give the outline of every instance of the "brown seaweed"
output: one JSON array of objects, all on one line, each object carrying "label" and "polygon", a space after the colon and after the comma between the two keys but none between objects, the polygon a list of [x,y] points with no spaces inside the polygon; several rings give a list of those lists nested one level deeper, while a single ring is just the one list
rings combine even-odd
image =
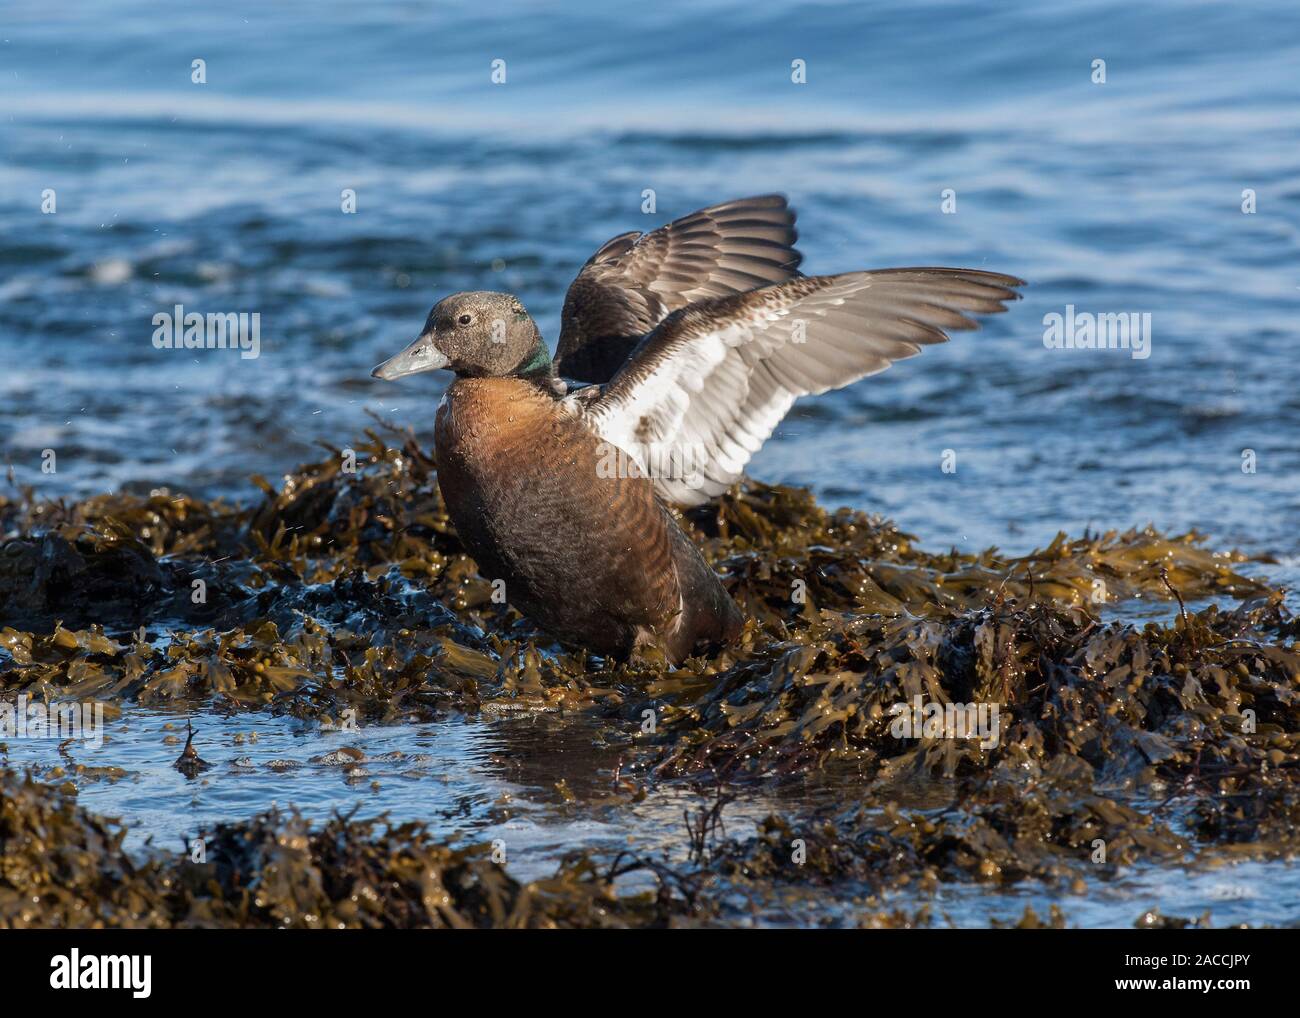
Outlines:
[{"label": "brown seaweed", "polygon": [[[550,884],[517,885],[470,850],[435,845],[424,831],[338,823],[313,833],[299,818],[274,816],[221,829],[222,859],[201,881],[205,896],[178,902],[175,891],[141,892],[125,907],[87,874],[83,904],[54,895],[38,908],[13,904],[6,922],[78,922],[113,901],[113,922],[152,924],[382,925],[556,925],[665,923],[717,914],[710,887],[852,881],[875,892],[948,880],[1074,882],[1138,862],[1183,864],[1222,857],[1295,855],[1300,845],[1300,628],[1285,601],[1240,554],[1209,551],[1200,534],[1165,536],[1152,528],[1057,539],[1033,554],[928,552],[886,519],[819,506],[808,492],[749,482],[681,518],[751,619],[738,646],[672,670],[651,655],[621,665],[558,646],[492,596],[452,529],[437,489],[435,465],[410,434],[368,432],[350,473],[339,450],[262,489],[262,500],[245,508],[164,492],[99,497],[75,503],[0,497],[0,696],[269,709],[333,726],[345,713],[370,723],[524,711],[584,713],[625,753],[621,773],[638,783],[702,782],[711,804],[687,821],[688,875],[642,860],[574,863]],[[838,803],[816,815],[769,819],[753,836],[731,840],[720,832],[727,798],[744,783],[795,781],[845,789]],[[992,744],[945,730],[898,735],[893,722],[906,707],[997,706],[998,735]],[[63,818],[69,859],[116,853],[110,872],[131,872],[100,820],[76,819],[28,781],[20,801]],[[308,890],[261,908],[247,881],[275,853],[294,853]],[[1136,599],[1178,604],[1168,624],[1106,621],[1109,609]],[[625,865],[652,875],[659,889],[648,901],[610,890]],[[355,870],[374,886],[403,888],[394,899],[340,897]],[[925,917],[885,911],[864,914],[863,924],[907,925]],[[30,863],[16,862],[0,887],[22,888]],[[806,859],[790,864],[792,840],[805,842]],[[658,721],[649,735],[638,728],[648,710]]]}]

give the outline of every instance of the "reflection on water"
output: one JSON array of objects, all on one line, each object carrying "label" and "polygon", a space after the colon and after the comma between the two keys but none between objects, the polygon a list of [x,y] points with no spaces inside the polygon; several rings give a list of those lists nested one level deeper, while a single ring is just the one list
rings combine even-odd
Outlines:
[{"label": "reflection on water", "polygon": [[[63,758],[52,741],[10,739],[4,759],[47,780],[75,780],[81,805],[97,813],[128,819],[127,848],[137,852],[187,852],[188,841],[219,822],[248,818],[274,805],[295,808],[317,822],[338,813],[422,821],[440,838],[503,842],[512,874],[526,880],[549,875],[563,855],[584,848],[612,855],[626,849],[684,866],[690,854],[684,813],[706,805],[698,793],[683,785],[657,786],[640,802],[614,792],[621,756],[616,748],[598,746],[597,729],[585,720],[537,716],[491,721],[453,718],[440,722],[332,731],[258,713],[228,715],[205,709],[195,712],[196,748],[212,768],[191,781],[172,766],[184,744],[185,720],[180,713],[136,707],[107,725],[105,744],[97,752],[74,745]],[[1128,926],[1147,908],[1193,919],[1209,913],[1212,923],[1300,923],[1299,872],[1294,864],[1246,862],[1207,871],[1136,866],[1110,881],[1088,879],[1084,893],[1077,887],[1050,887],[1031,881],[992,891],[983,885],[940,884],[934,892],[900,888],[873,900],[865,887],[842,883],[785,894],[778,884],[763,892],[769,896],[731,905],[761,925],[852,923],[856,914],[872,909],[928,910],[937,925],[986,926],[994,919],[1015,922],[1028,906],[1044,919],[1056,903],[1074,926]],[[722,811],[726,836],[746,840],[768,814],[811,817],[852,799],[852,780],[836,777],[824,787],[750,788]],[[899,805],[913,810],[948,806],[948,789],[938,780],[928,787],[910,789]],[[77,777],[73,764],[85,764],[88,773]],[[101,776],[97,768],[121,769]]]}]

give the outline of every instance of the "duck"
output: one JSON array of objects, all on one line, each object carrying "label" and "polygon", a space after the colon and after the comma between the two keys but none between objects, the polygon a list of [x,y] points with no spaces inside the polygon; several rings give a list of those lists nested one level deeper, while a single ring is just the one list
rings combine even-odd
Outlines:
[{"label": "duck", "polygon": [[874,269],[827,275],[802,275],[794,211],[784,196],[771,193],[707,207],[646,233],[624,232],[602,245],[582,267],[566,293],[555,357],[519,297],[494,291],[456,292],[436,302],[415,340],[371,371],[385,381],[442,369],[454,375],[436,411],[434,434],[438,484],[454,528],[485,579],[503,581],[506,600],[559,642],[619,662],[657,650],[674,666],[733,644],[743,631],[745,617],[672,511],[705,503],[729,490],[796,400],[847,386],[948,339],[948,332],[978,327],[971,315],[1004,312],[1024,280],[985,270],[932,267]]}]

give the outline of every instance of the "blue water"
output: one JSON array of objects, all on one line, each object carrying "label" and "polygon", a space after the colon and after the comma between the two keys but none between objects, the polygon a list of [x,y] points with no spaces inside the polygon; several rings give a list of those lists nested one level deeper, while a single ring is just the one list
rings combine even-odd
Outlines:
[{"label": "blue water", "polygon": [[[1223,542],[1291,554],[1300,506],[1300,381],[1294,322],[1300,296],[1300,13],[1292,4],[802,4],[760,13],[743,4],[536,6],[315,4],[309,9],[237,2],[204,12],[140,3],[6,4],[0,34],[0,359],[0,459],[49,494],[158,484],[247,498],[250,472],[275,473],[357,435],[368,408],[427,434],[442,380],[430,376],[387,387],[366,377],[368,368],[406,341],[436,298],[457,288],[510,288],[523,298],[553,341],[566,282],[600,241],[738,194],[782,189],[799,210],[807,272],[932,262],[995,268],[1030,279],[1025,301],[986,328],[849,390],[801,405],[752,465],[756,477],[814,485],[826,498],[886,512],[934,544],[1031,546],[1084,526],[1199,526]],[[197,310],[260,312],[264,351],[258,360],[153,349],[151,315],[178,302]],[[1070,304],[1095,312],[1151,312],[1152,356],[1044,348],[1042,316]],[[357,190],[358,213],[340,212],[341,189]],[[957,214],[940,212],[942,189],[957,191]],[[190,83],[193,59],[207,61],[207,84]],[[43,189],[57,191],[57,213],[40,214]],[[39,472],[45,448],[58,453],[56,475]],[[807,84],[790,82],[793,59],[807,61]],[[492,60],[506,60],[506,84],[490,83]],[[641,213],[643,189],[656,190],[657,214]],[[1242,449],[1256,450],[1257,473],[1241,472]],[[1244,188],[1257,192],[1257,213],[1240,212]],[[943,449],[957,453],[957,473],[940,471]],[[1106,59],[1106,83],[1092,83],[1092,60]]]},{"label": "blue water", "polygon": [[[939,263],[1008,271],[1030,280],[1024,301],[986,326],[850,389],[800,404],[751,465],[756,478],[812,485],[824,499],[888,514],[931,547],[1030,549],[1066,532],[1154,523],[1278,558],[1271,576],[1300,581],[1300,9],[1293,3],[793,4],[517,5],[226,2],[209,10],[115,0],[57,5],[11,0],[0,6],[0,466],[49,497],[159,487],[251,500],[250,473],[277,474],[356,438],[373,412],[428,439],[443,380],[428,374],[390,386],[367,378],[370,367],[406,343],[435,299],[456,289],[510,289],[523,299],[553,343],[566,283],[601,241],[740,194],[783,190],[798,210],[805,272]],[[259,312],[262,356],[155,350],[152,316],[177,304],[203,312]],[[1043,317],[1065,310],[1152,315],[1151,355],[1045,348]],[[229,769],[210,779],[212,813],[223,817],[310,795],[312,767],[275,786],[259,758],[256,780]],[[487,825],[499,788],[467,771],[444,793],[387,777],[380,786],[421,789],[434,804],[469,796]],[[114,744],[146,774],[164,773],[171,749],[157,749],[153,726],[137,723]],[[322,796],[417,812],[416,799],[345,784],[326,768]],[[175,812],[165,820],[97,784],[86,790],[160,838],[179,836]],[[494,733],[453,730],[443,752]],[[340,212],[342,189],[356,190],[357,214]],[[206,60],[206,84],[191,83],[192,60]],[[406,733],[403,749],[416,753],[429,733]],[[806,84],[791,82],[791,61],[806,61]],[[941,212],[943,189],[956,191],[956,214]],[[491,83],[492,61],[505,60],[506,83]],[[44,190],[56,191],[57,212],[41,213]],[[45,449],[56,451],[57,472],[40,471]],[[644,190],[655,191],[656,213],[641,213]],[[1106,60],[1106,83],[1092,81],[1095,59]],[[1256,212],[1242,213],[1243,190],[1255,192]],[[956,453],[956,473],[941,470],[945,449]]]}]

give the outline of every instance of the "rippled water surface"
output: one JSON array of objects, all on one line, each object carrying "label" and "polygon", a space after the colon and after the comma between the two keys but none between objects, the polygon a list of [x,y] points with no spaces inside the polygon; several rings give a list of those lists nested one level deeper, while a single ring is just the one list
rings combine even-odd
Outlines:
[{"label": "rippled water surface", "polygon": [[[526,302],[553,343],[566,283],[601,241],[739,194],[783,190],[798,210],[806,272],[939,263],[1013,272],[1032,284],[1012,312],[861,385],[800,404],[751,465],[756,478],[812,486],[824,500],[886,513],[930,547],[1041,547],[1057,533],[1157,523],[1278,559],[1262,569],[1279,580],[1300,580],[1300,343],[1300,10],[1293,4],[797,4],[769,10],[750,4],[512,6],[505,15],[478,4],[225,4],[191,12],[124,0],[51,6],[17,0],[0,11],[0,455],[15,482],[52,497],[157,487],[252,500],[251,474],[275,475],[357,437],[374,414],[428,438],[443,379],[425,375],[390,386],[367,378],[370,367],[406,343],[436,298],[456,289],[510,289]],[[136,842],[175,845],[199,824],[293,802],[314,816],[360,804],[479,837],[511,824],[535,862],[578,844],[680,841],[681,791],[656,793],[631,819],[565,809],[555,782],[578,788],[611,764],[586,732],[542,720],[468,721],[332,736],[263,716],[200,717],[215,770],[199,785],[170,770],[174,717],[131,710],[95,757],[130,774],[86,785],[84,804],[128,819]],[[1266,879],[1297,885],[1290,868],[1253,866],[1230,878],[1141,876],[1066,910],[1083,922],[1127,922],[1162,893],[1185,895],[1174,911],[1264,916],[1253,888]],[[179,303],[189,310],[261,314],[261,356],[154,349],[152,316]],[[1044,314],[1078,311],[1151,313],[1151,356],[1044,348]],[[957,923],[1018,912],[1023,904],[950,887],[942,893]],[[345,743],[365,751],[357,772],[313,760]],[[11,760],[56,762],[52,745],[11,746]],[[732,806],[738,828],[771,806],[760,799]],[[1265,922],[1297,919],[1271,898]],[[340,212],[342,189],[356,190],[357,214]],[[807,84],[790,82],[793,59],[807,61]],[[506,60],[507,83],[490,83],[492,60]],[[191,83],[193,59],[206,60],[207,84]],[[956,214],[940,212],[943,189],[956,192]],[[1092,82],[1093,60],[1106,60],[1106,83]],[[41,214],[46,189],[57,194],[57,213]],[[41,472],[44,450],[56,451],[57,472]],[[641,213],[644,190],[656,192],[656,213]]]}]

